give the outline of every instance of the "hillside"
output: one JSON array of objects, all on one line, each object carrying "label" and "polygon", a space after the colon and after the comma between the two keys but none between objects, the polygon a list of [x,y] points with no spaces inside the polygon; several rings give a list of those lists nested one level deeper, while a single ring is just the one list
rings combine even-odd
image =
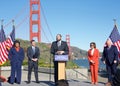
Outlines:
[{"label": "hillside", "polygon": [[[37,43],[37,46],[40,48],[41,56],[39,57],[44,58],[49,58],[50,56],[50,45],[52,44],[42,43]],[[87,57],[87,51],[83,50],[73,46],[71,46],[72,54],[72,55],[74,58],[78,58]],[[25,40],[23,40],[19,39],[21,44],[21,47],[23,47],[26,53],[26,51],[28,46],[30,46],[30,45],[29,41]]]},{"label": "hillside", "polygon": [[[40,51],[41,55],[40,53],[39,65],[43,67],[50,67],[50,60],[52,65],[53,67],[53,65],[52,61],[53,63],[52,59],[53,59],[51,54],[50,53],[50,48],[51,44],[43,43],[36,43],[36,44],[40,49]],[[80,49],[76,47],[72,46],[71,48],[72,52],[71,57],[73,59],[87,57],[87,51]],[[30,45],[30,42],[27,40],[18,39],[20,42],[22,48],[24,49],[25,53],[25,59],[23,63],[23,65],[27,65],[27,60],[28,62],[26,54],[27,49]],[[76,64],[72,62],[72,60],[71,60],[69,61],[68,62],[68,68],[72,68],[70,67],[73,66],[71,67],[76,66]],[[10,65],[9,61],[3,66]]]},{"label": "hillside", "polygon": [[[38,63],[40,67],[53,67],[53,57],[50,53],[50,45],[52,44],[42,43],[36,43],[36,44],[40,49],[40,56],[39,63]],[[30,42],[28,40],[16,39],[20,41],[20,44],[23,49],[24,49],[25,53],[25,58],[23,64],[25,66],[29,65],[28,64],[28,60],[26,59],[28,59],[26,55],[27,48],[30,46]],[[74,63],[72,62],[74,61],[70,60],[67,62],[67,68],[77,68],[78,66]],[[10,66],[10,61],[7,61],[4,65],[0,65],[3,66]]]},{"label": "hillside", "polygon": [[87,51],[80,49],[76,47],[71,46],[72,56],[74,58],[80,58],[87,57]]},{"label": "hillside", "polygon": [[[44,43],[36,43],[37,45],[40,49],[40,54],[41,52],[40,58],[47,60],[46,61],[50,58],[51,54],[50,53],[50,48],[51,44],[49,43],[50,44]],[[87,55],[87,51],[82,49],[76,48],[78,47],[71,46],[71,48],[72,54],[71,52],[72,56],[71,54],[72,58],[84,58],[85,57],[86,59]],[[21,45],[22,48],[23,46],[25,53],[27,49],[30,45],[30,42],[27,40],[17,39],[20,41]],[[101,55],[101,54],[100,53],[100,55]],[[27,57],[26,56],[26,58],[27,58]]]},{"label": "hillside", "polygon": [[[37,45],[40,49],[41,55],[40,57],[46,59],[46,58],[50,58],[50,48],[51,44],[43,43],[37,43]],[[87,57],[87,51],[85,50],[83,50],[73,46],[71,46],[72,53],[72,57],[75,58],[80,58]],[[30,46],[30,45],[29,41],[25,40],[23,40],[19,39],[21,44],[21,47],[23,47],[26,53],[26,51],[28,46]]]}]

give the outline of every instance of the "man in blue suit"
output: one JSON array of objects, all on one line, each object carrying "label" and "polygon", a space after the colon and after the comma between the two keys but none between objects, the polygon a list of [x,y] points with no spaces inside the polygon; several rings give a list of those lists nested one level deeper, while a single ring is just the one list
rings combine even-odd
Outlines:
[{"label": "man in blue suit", "polygon": [[106,64],[106,68],[108,73],[108,84],[107,82],[106,86],[112,85],[111,84],[113,80],[112,79],[116,72],[118,63],[118,51],[116,46],[112,45],[112,43],[110,39],[107,39],[106,45],[108,46],[104,47],[102,59],[103,63]]},{"label": "man in blue suit", "polygon": [[27,48],[27,52],[28,62],[28,85],[31,81],[31,76],[32,70],[34,67],[34,71],[36,82],[37,83],[39,83],[38,74],[38,61],[40,54],[39,46],[38,48],[36,45],[35,40],[31,40],[31,46]]}]

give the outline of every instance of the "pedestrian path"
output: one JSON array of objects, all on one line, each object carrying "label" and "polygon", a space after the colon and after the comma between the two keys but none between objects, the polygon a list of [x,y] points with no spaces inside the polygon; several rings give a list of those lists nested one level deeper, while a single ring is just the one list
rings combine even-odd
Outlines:
[{"label": "pedestrian path", "polygon": [[[53,73],[50,77],[50,74],[40,73],[39,72],[39,77],[40,83],[35,83],[34,73],[32,73],[32,78],[31,76],[32,80],[30,84],[27,84],[27,71],[22,71],[22,80],[21,84],[17,84],[15,83],[12,85],[6,82],[2,83],[2,86],[55,86],[53,76],[54,78]],[[96,85],[91,85],[89,80],[83,80],[68,78],[70,79],[67,79],[69,83],[69,86],[94,86]],[[10,75],[10,71],[2,71],[2,75],[6,77],[6,78]],[[106,79],[103,80],[103,82],[101,82],[97,83],[99,84],[95,86],[104,86],[105,83],[102,83],[107,81],[105,81]]]},{"label": "pedestrian path", "polygon": [[[54,82],[48,81],[40,81],[40,83],[35,83],[35,81],[33,81],[29,84],[26,83],[26,81],[21,81],[23,82],[19,85],[20,84],[14,84],[12,85],[6,82],[7,83],[2,83],[2,86],[55,86]],[[67,81],[69,82],[69,86],[104,86],[105,83],[98,83],[98,85],[91,85],[90,82],[86,81],[78,81],[75,80],[71,81]]]}]

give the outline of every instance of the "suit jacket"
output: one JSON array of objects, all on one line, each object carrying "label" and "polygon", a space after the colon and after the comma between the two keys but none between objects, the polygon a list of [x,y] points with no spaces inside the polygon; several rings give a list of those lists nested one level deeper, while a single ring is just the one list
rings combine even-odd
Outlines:
[{"label": "suit jacket", "polygon": [[88,59],[90,63],[90,59],[91,60],[95,62],[95,64],[99,64],[99,50],[98,49],[94,49],[94,52],[92,56],[91,53],[91,49],[89,49],[88,52]]},{"label": "suit jacket", "polygon": [[112,45],[110,49],[109,50],[107,46],[105,47],[104,48],[102,57],[102,61],[106,61],[104,62],[108,63],[112,64],[114,61],[114,60],[118,61],[118,51],[116,46]]},{"label": "suit jacket", "polygon": [[33,57],[34,58],[39,58],[40,52],[39,48],[37,47],[35,47],[35,55],[32,48],[32,46],[31,46],[27,48],[27,56],[29,61],[31,61]]},{"label": "suit jacket", "polygon": [[61,41],[61,46],[59,48],[57,45],[57,41],[54,41],[51,46],[51,52],[54,56],[55,55],[57,51],[64,51],[65,52],[64,55],[70,54],[69,53],[69,51],[67,43],[65,41]]},{"label": "suit jacket", "polygon": [[22,61],[24,60],[24,52],[23,48],[20,47],[19,51],[16,51],[15,47],[12,47],[9,52],[8,57],[9,58],[11,62],[20,62],[22,65]]}]

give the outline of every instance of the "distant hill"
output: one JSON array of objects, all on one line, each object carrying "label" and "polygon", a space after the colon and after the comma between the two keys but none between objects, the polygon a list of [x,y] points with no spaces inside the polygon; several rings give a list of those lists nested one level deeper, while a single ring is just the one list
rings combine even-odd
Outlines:
[{"label": "distant hill", "polygon": [[[45,59],[50,57],[50,48],[51,44],[45,43],[37,43],[37,45],[40,49],[41,53],[41,56],[40,57]],[[72,56],[72,58],[84,58],[85,57],[86,59],[87,55],[87,51],[82,49],[80,49],[77,47],[71,46]],[[20,40],[21,45],[24,49],[26,53],[26,51],[28,46],[30,46],[30,42],[27,40],[17,39]]]},{"label": "distant hill", "polygon": [[[50,49],[51,45],[50,43],[36,43],[36,44],[40,49],[40,53],[39,66],[44,67],[50,67],[50,64],[53,68],[53,57],[50,53]],[[73,68],[78,66],[74,63],[73,63],[72,59],[84,58],[82,57],[87,58],[87,51],[85,50],[83,50],[73,46],[71,46],[71,52],[72,50],[71,57],[71,61],[70,59],[67,63],[67,68]],[[20,41],[20,44],[23,49],[24,49],[25,53],[25,59],[23,63],[23,65],[28,65],[28,60],[26,59],[28,59],[26,55],[27,48],[30,46],[30,42],[28,40],[16,39]],[[2,66],[9,66],[10,65],[10,61],[8,61]]]},{"label": "distant hill", "polygon": [[85,50],[83,50],[73,46],[71,46],[71,49],[73,58],[80,58],[87,57],[87,51]]}]

